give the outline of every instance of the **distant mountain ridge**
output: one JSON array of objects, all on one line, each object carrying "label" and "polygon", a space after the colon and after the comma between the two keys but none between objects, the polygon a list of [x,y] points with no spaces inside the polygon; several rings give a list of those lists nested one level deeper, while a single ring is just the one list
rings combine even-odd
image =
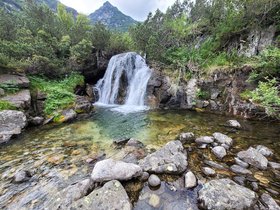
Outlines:
[{"label": "distant mountain ridge", "polygon": [[119,31],[127,31],[130,26],[134,25],[138,22],[137,21],[130,17],[122,13],[117,7],[113,6],[110,2],[106,1],[99,9],[89,15],[90,20],[93,24],[99,22],[103,23],[105,25],[110,29],[116,30]]},{"label": "distant mountain ridge", "polygon": [[[8,11],[19,11],[23,9],[24,5],[25,5],[27,0],[0,0],[0,7],[5,9]],[[36,0],[36,3],[41,4],[45,4],[55,12],[56,12],[58,3],[61,3],[57,0]],[[75,17],[78,15],[78,12],[74,9],[65,5],[67,11],[72,13]]]}]

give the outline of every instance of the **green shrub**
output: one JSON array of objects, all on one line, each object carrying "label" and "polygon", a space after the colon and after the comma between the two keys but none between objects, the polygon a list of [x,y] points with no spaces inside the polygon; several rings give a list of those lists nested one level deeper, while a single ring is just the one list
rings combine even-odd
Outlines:
[{"label": "green shrub", "polygon": [[70,107],[74,104],[75,100],[75,96],[74,91],[76,86],[85,84],[84,83],[84,79],[81,75],[74,73],[71,74],[71,75],[62,80],[54,80],[50,81],[45,78],[37,77],[33,77],[35,76],[30,77],[32,90],[39,90],[47,94],[47,98],[45,102],[44,113],[47,115],[52,115],[57,111]]},{"label": "green shrub", "polygon": [[274,79],[268,80],[265,82],[260,81],[257,88],[253,91],[250,93],[247,92],[247,97],[251,98],[254,102],[259,104],[266,109],[266,113],[270,116],[280,118],[280,98],[279,91],[277,87],[277,82],[275,78]]},{"label": "green shrub", "polygon": [[210,93],[206,91],[199,89],[198,89],[196,93],[196,97],[199,99],[201,99],[205,100],[210,98]]},{"label": "green shrub", "polygon": [[16,110],[16,107],[11,104],[10,102],[2,100],[0,100],[0,111],[7,110]]}]

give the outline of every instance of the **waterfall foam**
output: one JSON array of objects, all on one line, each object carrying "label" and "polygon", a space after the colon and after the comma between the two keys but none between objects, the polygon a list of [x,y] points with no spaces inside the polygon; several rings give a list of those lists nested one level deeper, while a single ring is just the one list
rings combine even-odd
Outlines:
[{"label": "waterfall foam", "polygon": [[101,80],[99,80],[95,87],[99,95],[99,99],[96,105],[111,106],[116,107],[112,110],[123,112],[130,112],[142,110],[147,108],[145,105],[145,97],[147,85],[151,75],[151,71],[142,57],[136,53],[132,52],[117,55],[112,57],[109,63],[108,67],[104,76]]}]

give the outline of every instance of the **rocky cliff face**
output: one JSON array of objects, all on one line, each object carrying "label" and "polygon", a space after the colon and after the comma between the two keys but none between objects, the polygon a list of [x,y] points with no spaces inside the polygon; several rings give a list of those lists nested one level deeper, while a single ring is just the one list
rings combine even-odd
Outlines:
[{"label": "rocky cliff face", "polygon": [[230,73],[225,73],[217,71],[206,78],[191,79],[188,81],[181,80],[175,93],[172,89],[173,85],[169,77],[164,75],[160,70],[154,70],[153,75],[148,84],[148,102],[150,106],[156,108],[187,109],[230,115],[240,116],[249,119],[260,119],[266,117],[265,110],[259,106],[249,101],[243,100],[239,95],[246,90],[251,90],[255,88],[257,84],[252,84],[247,81],[252,70],[249,66],[243,68],[234,70]]}]

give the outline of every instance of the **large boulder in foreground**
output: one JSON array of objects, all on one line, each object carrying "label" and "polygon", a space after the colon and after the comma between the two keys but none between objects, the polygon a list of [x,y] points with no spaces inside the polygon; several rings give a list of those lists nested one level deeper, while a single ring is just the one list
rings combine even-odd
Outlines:
[{"label": "large boulder in foreground", "polygon": [[92,192],[87,196],[75,202],[71,205],[69,209],[74,210],[80,209],[87,210],[93,210],[91,209],[100,210],[109,210],[113,209],[118,210],[131,210],[132,208],[129,198],[125,190],[119,181],[114,180],[109,182],[108,182],[101,188]]},{"label": "large boulder in foreground", "polygon": [[92,172],[91,177],[93,181],[98,182],[103,182],[113,180],[121,180],[119,181],[125,180],[129,180],[135,177],[138,177],[142,175],[142,169],[138,165],[131,163],[127,163],[122,161],[118,161],[111,159],[108,159],[97,162]]},{"label": "large boulder in foreground", "polygon": [[184,172],[187,168],[188,163],[187,162],[187,157],[185,153],[184,154],[184,149],[181,142],[179,141],[172,141],[168,143],[164,146],[164,147],[157,151],[149,155],[140,161],[139,164],[142,168],[145,171],[151,173],[160,173],[175,174],[179,174]]},{"label": "large boulder in foreground", "polygon": [[9,141],[12,136],[15,135],[20,134],[22,129],[27,125],[27,119],[23,112],[19,111],[8,110],[0,112],[0,144],[5,142]]},{"label": "large boulder in foreground", "polygon": [[201,205],[204,209],[208,209],[223,210],[229,209],[233,210],[250,209],[257,203],[258,197],[256,193],[249,189],[239,185],[229,179],[221,179],[219,180],[213,180],[203,185],[203,188],[199,192],[199,200]]},{"label": "large boulder in foreground", "polygon": [[238,158],[251,165],[259,169],[263,170],[267,169],[268,163],[268,162],[267,158],[260,153],[260,152],[255,149],[251,147],[248,150],[244,151],[242,151],[237,154]]}]

